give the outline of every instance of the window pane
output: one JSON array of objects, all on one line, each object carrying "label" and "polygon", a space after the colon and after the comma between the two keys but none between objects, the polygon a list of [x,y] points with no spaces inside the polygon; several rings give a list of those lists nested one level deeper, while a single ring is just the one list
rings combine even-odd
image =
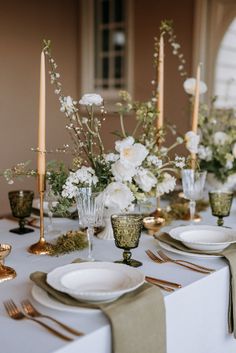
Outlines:
[{"label": "window pane", "polygon": [[104,59],[103,57],[102,66],[102,76],[104,79],[108,79],[109,77],[109,60],[106,56]]},{"label": "window pane", "polygon": [[109,0],[103,0],[102,3],[102,23],[104,23],[104,24],[109,22]]},{"label": "window pane", "polygon": [[109,31],[110,30],[107,29],[103,30],[102,37],[102,50],[105,52],[109,51]]},{"label": "window pane", "polygon": [[114,50],[118,51],[123,50],[125,43],[125,34],[123,30],[121,29],[116,29],[118,30],[114,30],[113,35],[113,46]]},{"label": "window pane", "polygon": [[114,21],[117,22],[122,22],[123,20],[123,1],[121,0],[115,0],[114,3]]},{"label": "window pane", "polygon": [[116,56],[118,57],[115,57],[114,65],[115,65],[114,71],[115,73],[115,78],[117,79],[122,78],[122,57],[120,56]]}]

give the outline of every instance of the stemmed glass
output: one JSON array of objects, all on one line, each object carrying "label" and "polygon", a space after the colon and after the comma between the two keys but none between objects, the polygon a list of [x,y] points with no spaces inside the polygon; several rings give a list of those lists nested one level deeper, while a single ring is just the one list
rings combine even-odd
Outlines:
[{"label": "stemmed glass", "polygon": [[77,194],[77,198],[76,196],[78,214],[79,218],[79,222],[82,227],[87,228],[88,248],[88,255],[87,259],[90,261],[94,261],[93,252],[93,247],[94,227],[102,225],[103,217],[104,204],[106,195],[103,191],[103,193],[93,192],[91,187],[87,187],[83,188],[79,188]]},{"label": "stemmed glass", "polygon": [[25,218],[29,217],[31,215],[32,209],[32,205],[34,196],[34,192],[33,191],[25,190],[18,190],[16,191],[11,191],[8,193],[10,204],[11,209],[14,217],[19,218],[19,228],[11,229],[10,232],[22,235],[27,233],[34,232],[34,230],[30,228],[25,227]]},{"label": "stemmed glass", "polygon": [[10,280],[16,277],[16,273],[14,269],[10,267],[4,265],[4,259],[10,254],[11,250],[11,245],[7,244],[0,244],[0,283],[7,280]]},{"label": "stemmed glass", "polygon": [[193,223],[195,214],[196,206],[196,200],[200,199],[203,195],[203,191],[205,183],[206,176],[206,172],[200,172],[196,170],[192,169],[183,169],[182,172],[182,182],[183,190],[185,197],[186,198],[190,200],[189,204],[190,214],[190,219],[191,223]]},{"label": "stemmed glass", "polygon": [[52,235],[56,235],[60,233],[60,230],[54,228],[53,219],[54,209],[58,201],[56,196],[51,188],[50,184],[46,193],[46,197],[45,199],[47,202],[47,206],[49,222],[47,226],[46,233]]},{"label": "stemmed glass", "polygon": [[209,192],[209,196],[210,204],[212,212],[212,215],[218,217],[217,224],[219,226],[223,226],[224,222],[223,218],[229,216],[233,198],[233,194],[232,192],[222,191],[211,191],[213,192]]}]

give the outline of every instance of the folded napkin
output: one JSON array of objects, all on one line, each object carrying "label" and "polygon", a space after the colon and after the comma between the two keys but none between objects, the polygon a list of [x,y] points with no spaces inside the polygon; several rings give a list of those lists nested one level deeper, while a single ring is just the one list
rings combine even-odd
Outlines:
[{"label": "folded napkin", "polygon": [[134,291],[124,295],[112,303],[102,304],[93,304],[81,302],[73,298],[66,294],[56,290],[46,283],[47,274],[42,272],[35,272],[30,275],[30,279],[38,286],[44,290],[55,299],[67,305],[77,306],[81,307],[101,309],[108,318],[112,329],[112,353],[166,353],[166,330],[165,315],[164,298],[159,288],[146,283]]},{"label": "folded napkin", "polygon": [[[236,283],[236,244],[234,243],[222,251],[217,254],[223,256],[227,261],[229,265],[230,273],[230,285],[229,296],[228,317],[228,328],[230,333],[233,333],[236,339],[236,287],[235,289]],[[217,255],[214,253],[208,253],[205,251],[196,250],[188,248],[184,244],[179,241],[174,239],[166,233],[163,233],[158,236],[155,236],[156,239],[173,247],[179,250],[192,253],[199,253],[211,255]]]}]

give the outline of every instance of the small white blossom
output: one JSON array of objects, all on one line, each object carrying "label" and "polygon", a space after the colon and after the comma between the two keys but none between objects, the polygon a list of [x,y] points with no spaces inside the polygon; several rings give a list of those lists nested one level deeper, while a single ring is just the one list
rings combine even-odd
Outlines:
[{"label": "small white blossom", "polygon": [[93,93],[89,94],[84,94],[80,100],[79,99],[79,104],[82,105],[86,105],[90,106],[94,105],[98,106],[102,105],[103,101],[103,98],[98,94]]},{"label": "small white blossom", "polygon": [[232,154],[228,153],[227,153],[225,157],[226,157],[226,165],[225,165],[228,170],[232,169],[233,167],[234,156]]},{"label": "small white blossom", "polygon": [[163,163],[162,160],[157,157],[158,156],[153,155],[149,155],[147,158],[148,163],[149,162],[158,168],[161,168]]},{"label": "small white blossom", "polygon": [[198,145],[200,140],[200,136],[196,134],[196,133],[192,131],[188,131],[185,135],[186,147],[190,152],[191,153],[198,153]]},{"label": "small white blossom", "polygon": [[212,160],[212,157],[213,153],[210,147],[208,146],[206,146],[200,145],[198,149],[198,155],[201,160],[210,161]]},{"label": "small white blossom", "polygon": [[175,166],[178,168],[184,169],[182,168],[184,168],[186,163],[185,162],[185,157],[176,156],[175,159]]},{"label": "small white blossom", "polygon": [[163,180],[159,183],[157,184],[156,191],[156,196],[158,197],[166,193],[168,193],[174,190],[176,183],[176,178],[167,173],[164,173],[163,178]]},{"label": "small white blossom", "polygon": [[227,142],[229,138],[227,134],[221,131],[219,131],[215,133],[213,137],[214,141],[214,144],[217,145],[223,145]]},{"label": "small white blossom", "polygon": [[76,101],[75,103],[70,96],[66,96],[68,97],[60,97],[61,108],[60,109],[61,112],[65,112],[67,116],[72,114],[77,110],[75,106]]},{"label": "small white blossom", "polygon": [[[189,78],[185,80],[183,85],[186,93],[191,95],[195,95],[196,83],[196,79],[194,78]],[[207,86],[204,81],[200,81],[199,88],[199,94],[204,94],[207,90]]]},{"label": "small white blossom", "polygon": [[119,159],[119,155],[114,153],[108,153],[110,154],[105,154],[104,157],[105,161],[108,162],[115,162]]}]

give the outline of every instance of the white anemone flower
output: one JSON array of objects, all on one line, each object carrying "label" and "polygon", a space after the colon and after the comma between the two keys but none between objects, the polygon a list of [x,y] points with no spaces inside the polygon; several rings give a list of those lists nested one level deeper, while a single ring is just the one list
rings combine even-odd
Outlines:
[{"label": "white anemone flower", "polygon": [[131,146],[134,144],[134,138],[132,136],[128,136],[128,137],[122,140],[119,140],[115,142],[115,147],[116,151],[120,153],[123,149]]},{"label": "white anemone flower", "polygon": [[148,170],[144,168],[140,167],[137,171],[137,173],[134,178],[137,184],[140,188],[142,190],[145,192],[150,192],[153,187],[157,184],[157,180],[155,176]]},{"label": "white anemone flower", "polygon": [[80,100],[79,99],[79,104],[82,105],[92,106],[93,105],[99,106],[102,105],[103,101],[103,99],[99,94],[91,93],[87,93],[89,94],[84,94]]},{"label": "white anemone flower", "polygon": [[159,197],[164,194],[167,193],[168,193],[174,190],[176,183],[176,178],[172,176],[168,173],[164,173],[163,177],[164,177],[162,181],[161,182],[157,184],[156,189],[156,196]]},{"label": "white anemone flower", "polygon": [[135,198],[128,186],[120,182],[113,182],[108,185],[104,191],[105,192],[107,196],[106,197],[105,206],[111,208],[115,208],[119,210],[119,211],[123,211],[131,206],[131,205]]},{"label": "white anemone flower", "polygon": [[200,139],[200,136],[198,135],[193,131],[188,131],[185,135],[186,147],[190,152],[191,153],[198,153],[198,147]]},{"label": "white anemone flower", "polygon": [[[196,83],[196,79],[194,78],[189,78],[185,80],[183,85],[186,93],[194,96],[195,95]],[[200,81],[199,88],[199,94],[204,94],[207,90],[207,86],[204,81]]]}]

